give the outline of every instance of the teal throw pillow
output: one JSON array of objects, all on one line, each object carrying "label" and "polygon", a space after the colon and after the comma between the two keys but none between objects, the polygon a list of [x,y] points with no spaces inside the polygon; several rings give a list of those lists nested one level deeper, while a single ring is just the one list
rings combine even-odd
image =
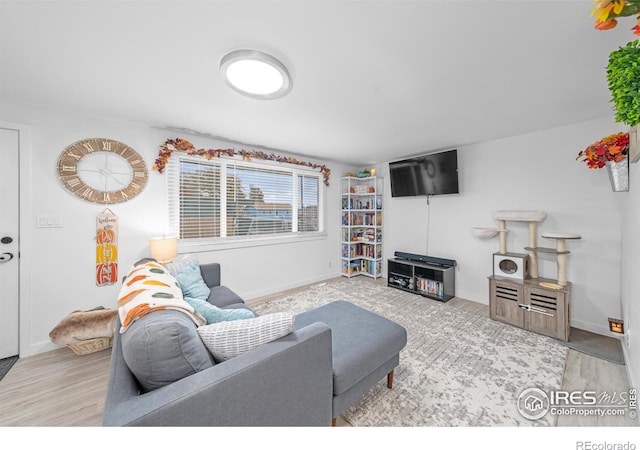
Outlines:
[{"label": "teal throw pillow", "polygon": [[203,280],[199,266],[195,261],[174,276],[179,283],[181,289],[184,297],[188,297],[206,300],[210,294],[210,289]]},{"label": "teal throw pillow", "polygon": [[188,302],[194,309],[198,313],[202,315],[205,319],[207,324],[245,319],[254,318],[255,314],[250,310],[241,308],[235,309],[223,309],[211,304],[207,301],[196,298],[186,297],[185,295],[184,300]]}]

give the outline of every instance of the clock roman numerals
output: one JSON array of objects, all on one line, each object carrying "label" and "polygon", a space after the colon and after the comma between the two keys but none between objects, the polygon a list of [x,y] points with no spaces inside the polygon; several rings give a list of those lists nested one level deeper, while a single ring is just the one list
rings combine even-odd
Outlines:
[{"label": "clock roman numerals", "polygon": [[77,173],[77,167],[74,165],[66,165],[63,163],[61,167],[61,173],[62,175],[73,174]]},{"label": "clock roman numerals", "polygon": [[131,159],[139,158],[139,156],[136,152],[131,149],[127,147],[123,151],[120,155],[131,163]]},{"label": "clock roman numerals", "polygon": [[73,191],[83,185],[82,181],[76,176],[73,176],[63,179],[64,184],[70,188]]},{"label": "clock roman numerals", "polygon": [[83,154],[77,154],[72,152],[68,152],[67,154],[66,152],[66,156],[76,161],[78,161],[82,158]]},{"label": "clock roman numerals", "polygon": [[95,190],[87,186],[86,186],[76,191],[76,194],[83,198],[84,199],[89,201],[96,202],[98,197],[98,196]]},{"label": "clock roman numerals", "polygon": [[95,150],[92,145],[92,142],[88,141],[90,142],[83,142],[82,145],[89,153],[94,152]]},{"label": "clock roman numerals", "polygon": [[143,190],[147,182],[148,173],[144,160],[137,152],[127,145],[112,139],[93,138],[82,140],[69,145],[59,157],[57,167],[59,179],[67,190],[79,198],[93,203],[108,204],[124,202],[133,198]]}]

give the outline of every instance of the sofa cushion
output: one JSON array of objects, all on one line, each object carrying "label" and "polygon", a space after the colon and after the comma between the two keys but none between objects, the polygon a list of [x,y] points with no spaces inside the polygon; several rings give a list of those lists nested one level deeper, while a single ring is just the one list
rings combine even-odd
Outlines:
[{"label": "sofa cushion", "polygon": [[258,315],[245,303],[232,303],[234,304],[227,305],[222,308],[223,309],[227,310],[228,309],[245,309],[250,311],[254,313],[255,317],[256,316]]},{"label": "sofa cushion", "polygon": [[295,321],[296,329],[318,322],[325,323],[331,330],[332,342],[332,362],[334,377],[333,387],[335,395],[343,394],[396,355],[404,348],[407,342],[407,332],[402,326],[384,317],[343,300],[338,300],[304,312],[297,315]]},{"label": "sofa cushion", "polygon": [[185,314],[174,310],[163,310],[147,315],[135,321],[121,337],[123,354],[125,361],[145,392],[153,390],[205,369],[213,366],[214,362],[199,336],[196,326]]},{"label": "sofa cushion", "polygon": [[204,343],[217,361],[223,361],[249,351],[261,345],[287,335],[293,330],[294,317],[287,313],[274,313],[250,319],[222,322],[198,327],[197,330]]},{"label": "sofa cushion", "polygon": [[198,298],[193,298],[186,296],[184,298],[194,309],[194,310],[205,318],[206,324],[243,319],[253,318],[255,315],[251,310],[243,308],[224,309],[213,305],[206,301]]},{"label": "sofa cushion", "polygon": [[205,283],[201,274],[198,263],[194,261],[175,275],[182,291],[184,297],[188,297],[205,300],[210,296],[210,288]]},{"label": "sofa cushion", "polygon": [[210,289],[210,294],[207,300],[210,303],[221,308],[224,308],[230,305],[241,303],[244,303],[243,299],[238,296],[235,292],[225,286],[215,286]]}]

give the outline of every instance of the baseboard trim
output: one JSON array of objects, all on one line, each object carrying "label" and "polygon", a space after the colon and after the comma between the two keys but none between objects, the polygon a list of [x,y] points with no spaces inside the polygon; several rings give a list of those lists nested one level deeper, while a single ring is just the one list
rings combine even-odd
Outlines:
[{"label": "baseboard trim", "polygon": [[580,329],[592,332],[598,334],[606,336],[611,337],[612,335],[608,328],[604,326],[597,324],[580,320],[572,319],[571,320],[571,326]]},{"label": "baseboard trim", "polygon": [[297,280],[287,283],[270,287],[271,288],[256,291],[239,293],[240,297],[242,297],[249,306],[257,303],[261,303],[261,298],[264,297],[276,294],[281,294],[286,295],[285,291],[299,288],[338,277],[340,276],[340,272],[333,272],[305,279]]},{"label": "baseboard trim", "polygon": [[35,343],[30,346],[30,353],[27,355],[20,355],[20,357],[33,356],[37,354],[43,353],[55,350],[62,348],[61,347],[49,341],[44,341],[39,343]]}]

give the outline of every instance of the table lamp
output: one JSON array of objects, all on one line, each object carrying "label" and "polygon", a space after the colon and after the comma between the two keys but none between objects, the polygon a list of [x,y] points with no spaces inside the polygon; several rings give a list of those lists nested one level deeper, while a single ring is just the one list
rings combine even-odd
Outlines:
[{"label": "table lamp", "polygon": [[177,255],[177,237],[159,237],[149,239],[149,245],[152,258],[162,264],[170,263]]}]

